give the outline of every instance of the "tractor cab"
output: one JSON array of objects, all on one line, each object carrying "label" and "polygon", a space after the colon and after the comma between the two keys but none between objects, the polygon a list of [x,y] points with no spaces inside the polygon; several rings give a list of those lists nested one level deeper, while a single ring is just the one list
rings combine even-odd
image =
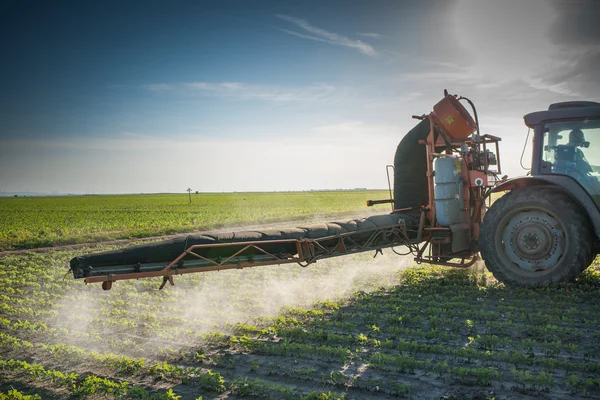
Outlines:
[{"label": "tractor cab", "polygon": [[577,181],[592,198],[598,207],[600,206],[600,117],[591,115],[580,119],[556,120],[545,121],[541,125],[542,147],[539,174],[544,175],[566,175]]},{"label": "tractor cab", "polygon": [[554,181],[553,176],[557,175],[568,176],[577,182],[593,200],[597,208],[600,208],[600,103],[587,101],[553,103],[547,111],[534,112],[524,117],[526,125],[535,130],[534,143],[538,144],[534,149],[532,175],[541,177],[547,180]]}]

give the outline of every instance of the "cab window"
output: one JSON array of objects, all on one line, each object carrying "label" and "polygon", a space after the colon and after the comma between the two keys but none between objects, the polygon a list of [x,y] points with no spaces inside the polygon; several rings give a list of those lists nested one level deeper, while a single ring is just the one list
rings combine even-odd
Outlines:
[{"label": "cab window", "polygon": [[555,122],[544,124],[543,156],[544,166],[543,170],[547,173],[566,175],[571,177],[581,184],[584,188],[593,198],[596,203],[600,208],[600,119],[588,119],[584,120],[578,120]]}]

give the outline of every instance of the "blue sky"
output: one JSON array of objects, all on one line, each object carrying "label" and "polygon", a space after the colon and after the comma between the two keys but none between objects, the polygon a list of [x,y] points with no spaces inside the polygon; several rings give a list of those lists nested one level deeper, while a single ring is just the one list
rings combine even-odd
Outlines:
[{"label": "blue sky", "polygon": [[519,1],[443,0],[437,1],[386,1],[220,2],[9,1],[0,6],[0,45],[4,56],[0,71],[0,192],[24,191],[70,193],[182,192],[189,187],[202,191],[295,190],[386,186],[384,166],[392,162],[396,144],[414,124],[411,115],[427,113],[441,97],[443,88],[471,98],[478,107],[483,132],[503,136],[504,168],[511,175],[522,174],[517,161],[527,131],[522,122],[523,114],[546,108],[550,102],[577,99],[600,100],[600,66],[599,2],[591,0],[551,1],[541,0]]}]

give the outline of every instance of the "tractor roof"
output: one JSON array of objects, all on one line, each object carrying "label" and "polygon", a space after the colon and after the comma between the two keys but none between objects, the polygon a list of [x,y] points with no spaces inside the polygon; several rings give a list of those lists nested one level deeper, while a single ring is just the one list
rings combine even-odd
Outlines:
[{"label": "tractor roof", "polygon": [[600,103],[589,101],[571,101],[551,104],[548,110],[530,113],[524,116],[525,124],[531,128],[545,121],[552,120],[558,120],[577,119],[590,117],[595,118],[600,118]]}]

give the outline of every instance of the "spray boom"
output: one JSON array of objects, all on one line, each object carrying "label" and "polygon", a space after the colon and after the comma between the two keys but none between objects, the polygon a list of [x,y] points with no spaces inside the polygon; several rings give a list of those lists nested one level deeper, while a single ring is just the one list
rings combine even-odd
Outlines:
[{"label": "spray boom", "polygon": [[[168,282],[174,285],[174,275],[279,264],[295,263],[304,267],[321,259],[374,250],[376,255],[384,248],[406,247],[416,261],[463,267],[471,266],[477,259],[476,243],[487,194],[496,183],[500,172],[498,138],[490,135],[480,135],[475,105],[468,99],[449,94],[445,90],[443,99],[434,106],[432,113],[415,118],[421,120],[402,140],[397,148],[394,165],[386,167],[389,183],[391,167],[394,173],[394,196],[390,182],[390,198],[382,200],[367,200],[367,206],[385,203],[392,204],[392,213],[347,221],[325,223],[283,230],[268,229],[227,234],[196,234],[166,241],[73,258],[70,265],[74,277],[83,279],[87,283],[102,282],[103,289],[108,290],[118,280],[163,276],[162,289]],[[466,101],[471,105],[475,119],[465,109],[460,100]],[[497,166],[497,170],[491,170],[490,166]]]}]

